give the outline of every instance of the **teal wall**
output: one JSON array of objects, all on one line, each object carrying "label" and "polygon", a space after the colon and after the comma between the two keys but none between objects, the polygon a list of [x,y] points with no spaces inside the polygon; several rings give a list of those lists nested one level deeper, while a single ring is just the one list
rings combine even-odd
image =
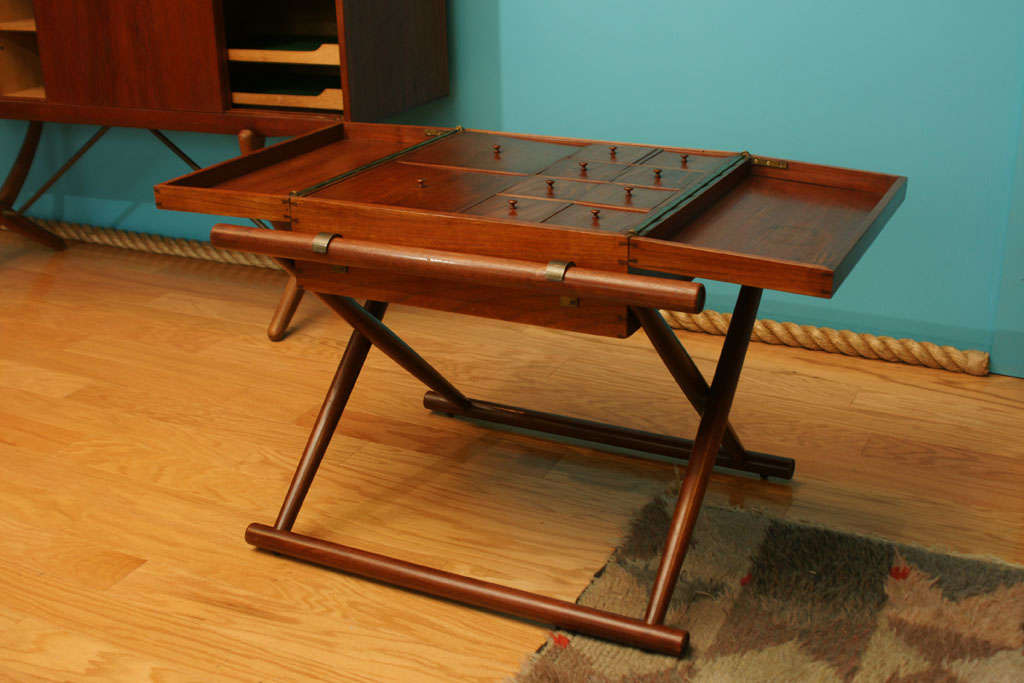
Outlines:
[{"label": "teal wall", "polygon": [[[856,3],[645,0],[450,0],[453,95],[401,116],[402,121],[732,150],[901,174],[910,178],[907,200],[832,302],[774,293],[764,299],[763,316],[933,341],[969,348],[993,349],[993,368],[1024,375],[1024,297],[1022,293],[1024,177],[1018,169],[1024,96],[1024,4],[1018,0],[980,0],[973,2],[862,0]],[[141,131],[114,131],[36,207],[35,215],[197,238],[205,237],[209,218],[155,211],[150,202],[150,184],[181,173],[180,162]],[[49,126],[31,182],[37,182],[90,133],[87,127]],[[205,163],[233,155],[236,143],[231,137],[176,133],[174,139]],[[0,122],[0,147],[13,155],[20,123]],[[732,289],[720,285],[711,290],[711,307],[727,309]]]},{"label": "teal wall", "polygon": [[1014,173],[1013,192],[1005,244],[999,296],[997,302],[992,353],[995,371],[1024,378],[1024,117],[1022,115],[1017,143],[1017,161]]}]

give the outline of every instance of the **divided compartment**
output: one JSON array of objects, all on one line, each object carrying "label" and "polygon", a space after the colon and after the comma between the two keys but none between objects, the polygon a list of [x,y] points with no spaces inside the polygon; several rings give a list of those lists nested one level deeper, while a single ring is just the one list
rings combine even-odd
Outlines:
[{"label": "divided compartment", "polygon": [[408,126],[408,132],[375,136],[349,132],[344,125],[338,124],[218,164],[157,185],[155,189],[156,204],[160,208],[281,221],[290,220],[290,194],[304,190],[326,179],[355,170],[423,141],[423,129]]},{"label": "divided compartment", "polygon": [[636,268],[736,282],[764,288],[828,298],[832,296],[854,264],[904,198],[907,183],[904,177],[794,162],[775,162],[783,168],[756,165],[749,159],[726,174],[630,242],[630,263]]},{"label": "divided compartment", "polygon": [[402,160],[406,162],[526,176],[536,173],[580,149],[579,145],[474,131],[466,131],[414,152]]},{"label": "divided compartment", "polygon": [[465,210],[499,193],[517,182],[518,177],[510,175],[436,166],[390,161],[308,195],[312,199],[325,199],[457,213]]},{"label": "divided compartment", "polygon": [[232,62],[315,65],[339,67],[340,63],[340,51],[338,43],[322,38],[298,36],[300,37],[268,37],[247,41],[248,48],[228,48],[228,59]]},{"label": "divided compartment", "polygon": [[224,0],[224,10],[232,105],[340,111],[344,108],[341,81],[341,56],[338,35],[338,25],[334,0],[297,0],[287,3],[264,0]]},{"label": "divided compartment", "polygon": [[338,68],[301,65],[274,64],[232,63],[229,67],[232,105],[341,111],[343,107],[343,99]]}]

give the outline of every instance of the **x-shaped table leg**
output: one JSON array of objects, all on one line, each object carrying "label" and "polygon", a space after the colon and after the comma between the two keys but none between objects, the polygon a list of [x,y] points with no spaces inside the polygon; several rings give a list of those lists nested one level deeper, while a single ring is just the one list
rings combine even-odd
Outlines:
[{"label": "x-shaped table leg", "polygon": [[[694,377],[682,382],[702,416],[666,544],[645,617],[641,619],[606,612],[493,583],[478,580],[292,532],[295,521],[371,345],[377,347],[433,390],[427,396],[453,412],[472,415],[479,406],[495,406],[510,413],[517,409],[467,399],[381,321],[387,304],[369,301],[365,309],[348,297],[318,294],[321,299],[355,328],[300,460],[275,525],[251,524],[246,531],[246,540],[256,546],[387,583],[663,653],[680,655],[688,643],[688,632],[663,625],[664,618],[723,438],[729,432],[728,418],[761,294],[759,289],[745,287],[741,290],[712,384],[704,396]],[[792,474],[792,460],[745,452],[744,465],[784,476]],[[603,425],[575,421],[609,438],[638,439],[646,433]],[[654,320],[645,314],[656,347],[672,348],[661,338]],[[530,418],[549,420],[556,426],[571,419],[534,412]],[[668,440],[661,445],[679,450],[679,445]],[[735,462],[737,451],[728,453],[729,462]]]}]

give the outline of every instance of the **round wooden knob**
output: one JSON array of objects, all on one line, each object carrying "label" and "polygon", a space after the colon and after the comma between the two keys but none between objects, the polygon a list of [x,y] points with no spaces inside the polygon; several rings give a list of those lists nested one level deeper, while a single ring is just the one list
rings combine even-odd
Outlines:
[{"label": "round wooden knob", "polygon": [[609,147],[610,153],[610,155],[614,157],[616,155],[617,147],[618,146],[613,145]]},{"label": "round wooden knob", "polygon": [[662,175],[662,169],[658,168],[654,169],[654,174],[657,179],[660,179]]},{"label": "round wooden knob", "polygon": [[578,162],[578,163],[582,173],[585,173],[589,162],[583,161]]},{"label": "round wooden knob", "polygon": [[517,207],[518,201],[519,200],[514,199],[510,199],[509,201],[508,199],[508,204],[510,211],[515,211]]},{"label": "round wooden knob", "polygon": [[634,188],[630,186],[624,187],[627,197],[628,198],[626,199],[631,198]]},{"label": "round wooden knob", "polygon": [[493,149],[496,154],[500,154],[501,150],[501,145],[499,144],[495,144],[494,146],[493,144]]},{"label": "round wooden knob", "polygon": [[600,213],[600,209],[592,209],[591,212],[592,216],[595,221],[598,220]]},{"label": "round wooden knob", "polygon": [[425,186],[425,180],[422,178],[418,178],[416,182],[417,182],[417,185],[421,188]]},{"label": "round wooden knob", "polygon": [[687,164],[689,154],[685,153],[681,153],[680,155],[681,163],[682,166],[686,166]]},{"label": "round wooden knob", "polygon": [[555,180],[553,179],[546,179],[547,188],[549,194],[554,192],[553,191]]}]

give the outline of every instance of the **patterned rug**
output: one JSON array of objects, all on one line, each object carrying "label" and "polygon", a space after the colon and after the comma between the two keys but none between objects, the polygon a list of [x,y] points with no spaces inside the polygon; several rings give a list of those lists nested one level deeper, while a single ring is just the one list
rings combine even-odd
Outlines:
[{"label": "patterned rug", "polygon": [[[889,683],[917,681],[1024,681],[1024,568],[964,558],[769,518],[752,512],[709,507],[703,511],[665,622],[690,630],[690,649],[682,659],[660,656],[569,633],[557,633],[526,663],[517,682],[692,681],[883,681]],[[578,600],[580,604],[637,616],[642,615],[658,564],[659,547],[666,534],[674,498],[660,497],[643,509],[623,543]]]}]

